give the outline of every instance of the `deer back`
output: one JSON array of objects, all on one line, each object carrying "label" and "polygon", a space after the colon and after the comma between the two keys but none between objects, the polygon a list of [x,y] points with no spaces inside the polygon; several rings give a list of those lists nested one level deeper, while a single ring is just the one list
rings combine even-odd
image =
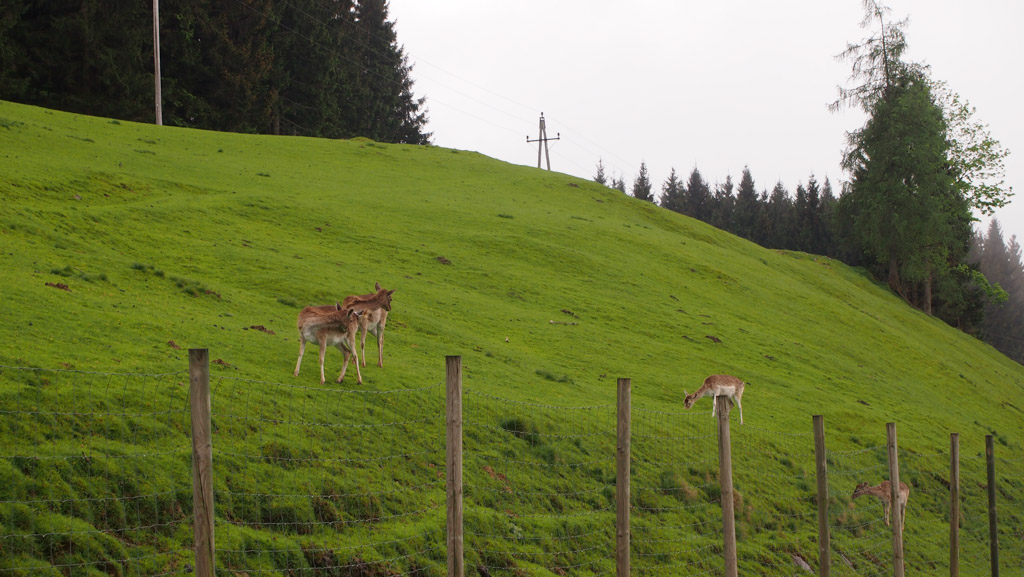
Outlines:
[{"label": "deer back", "polygon": [[347,337],[350,333],[354,334],[358,327],[359,319],[357,313],[351,309],[339,308],[334,305],[304,307],[299,314],[297,320],[297,327],[304,340],[319,341],[321,336],[332,343]]},{"label": "deer back", "polygon": [[377,282],[376,287],[378,288],[377,292],[364,295],[354,295],[346,297],[341,305],[344,308],[350,308],[358,310],[370,310],[383,309],[390,312],[392,296],[396,289],[389,290],[383,289]]}]

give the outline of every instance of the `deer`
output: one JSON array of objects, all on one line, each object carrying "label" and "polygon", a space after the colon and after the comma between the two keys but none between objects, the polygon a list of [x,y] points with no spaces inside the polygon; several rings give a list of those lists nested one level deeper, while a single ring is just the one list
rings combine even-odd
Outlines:
[{"label": "deer", "polygon": [[359,313],[359,323],[361,331],[362,366],[366,367],[365,350],[367,333],[371,333],[377,338],[378,350],[378,366],[383,368],[383,338],[387,317],[391,309],[392,296],[396,289],[388,290],[382,288],[379,282],[375,282],[376,292],[364,295],[355,295],[346,297],[341,304],[342,308],[352,309]]},{"label": "deer", "polygon": [[[891,498],[891,482],[886,480],[875,486],[869,486],[866,482],[862,482],[857,485],[853,492],[852,499],[856,499],[865,495],[869,495],[878,499],[883,502],[884,521],[886,526],[890,526]],[[901,533],[903,532],[905,519],[905,512],[910,490],[908,485],[903,482],[899,482],[899,528]]]},{"label": "deer", "polygon": [[293,376],[298,376],[307,341],[316,341],[319,345],[320,385],[325,384],[324,363],[327,346],[336,346],[344,355],[344,363],[336,383],[342,383],[350,360],[354,356],[357,373],[357,382],[362,385],[362,379],[355,347],[355,338],[359,328],[359,312],[344,308],[340,302],[333,305],[303,307],[298,316],[297,325],[300,337],[300,351]]},{"label": "deer", "polygon": [[745,385],[744,381],[734,376],[721,374],[714,374],[707,377],[700,388],[691,394],[687,394],[684,388],[684,407],[689,410],[697,400],[708,395],[713,398],[712,409],[712,414],[714,418],[718,396],[726,396],[739,408],[741,424],[743,424],[743,417],[741,400]]}]

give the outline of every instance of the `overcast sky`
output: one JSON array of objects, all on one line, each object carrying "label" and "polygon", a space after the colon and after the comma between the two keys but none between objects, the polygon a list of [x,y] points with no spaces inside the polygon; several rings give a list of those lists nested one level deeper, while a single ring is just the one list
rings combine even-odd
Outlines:
[{"label": "overcast sky", "polygon": [[[730,175],[737,184],[744,166],[749,166],[759,192],[781,180],[791,193],[813,173],[820,182],[829,177],[837,194],[846,176],[839,166],[846,132],[860,127],[866,117],[856,108],[832,114],[826,105],[836,99],[838,85],[848,85],[850,66],[833,58],[851,41],[858,41],[873,31],[860,28],[863,12],[860,0],[719,0],[715,2],[664,0],[431,0],[390,0],[390,14],[413,68],[416,95],[426,97],[434,145],[479,152],[510,163],[537,166],[537,145],[525,141],[537,138],[539,114],[544,113],[549,138],[562,137],[549,145],[552,170],[592,179],[600,157],[609,176],[623,176],[629,190],[642,162],[646,163],[657,194],[673,166],[684,181],[695,166],[712,186]],[[1022,197],[997,213],[1007,239],[1012,233],[1024,240],[1024,36],[1024,3],[1017,0],[889,0],[895,19],[909,17],[906,58],[930,65],[933,79],[942,80],[977,108],[975,118],[988,124],[992,135],[1012,152],[1006,164],[1006,180]]]}]

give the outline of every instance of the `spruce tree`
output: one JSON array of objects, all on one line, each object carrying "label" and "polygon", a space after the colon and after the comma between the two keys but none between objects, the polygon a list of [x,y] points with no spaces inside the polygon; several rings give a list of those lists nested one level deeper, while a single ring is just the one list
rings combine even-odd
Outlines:
[{"label": "spruce tree", "polygon": [[596,169],[596,173],[592,180],[603,186],[607,186],[607,179],[605,174],[605,170],[602,159],[600,157]]},{"label": "spruce tree", "polygon": [[735,198],[733,194],[733,190],[734,186],[730,175],[727,175],[725,181],[717,185],[711,202],[710,219],[710,224],[722,230],[733,232],[733,215],[735,203]]},{"label": "spruce tree", "polygon": [[655,200],[652,194],[652,185],[650,180],[645,162],[642,162],[639,173],[634,180],[632,188],[632,197],[653,203]]},{"label": "spruce tree", "polygon": [[768,199],[766,210],[769,228],[766,246],[770,248],[791,250],[795,248],[794,236],[792,223],[793,219],[793,203],[783,183],[779,180],[774,187]]},{"label": "spruce tree", "polygon": [[673,166],[668,177],[662,187],[662,192],[660,198],[660,206],[676,212],[683,213],[685,209],[685,191],[683,183],[680,181]]},{"label": "spruce tree", "polygon": [[733,231],[737,235],[747,239],[753,239],[754,228],[759,216],[759,208],[754,181],[748,167],[744,167],[736,197],[732,221]]},{"label": "spruce tree", "polygon": [[694,167],[687,182],[685,192],[684,214],[688,215],[704,222],[710,222],[711,218],[711,209],[712,199],[710,189],[708,184],[703,178],[697,167]]}]

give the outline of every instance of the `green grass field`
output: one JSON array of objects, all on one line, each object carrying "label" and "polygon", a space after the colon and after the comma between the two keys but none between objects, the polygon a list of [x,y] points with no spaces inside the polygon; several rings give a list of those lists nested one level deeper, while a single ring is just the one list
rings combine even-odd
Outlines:
[{"label": "green grass field", "polygon": [[[746,379],[743,427],[733,418],[733,455],[741,575],[796,575],[795,557],[817,564],[812,415],[824,414],[829,442],[835,575],[890,575],[880,504],[849,498],[856,481],[885,479],[885,422],[897,422],[904,480],[912,485],[906,532],[908,574],[939,574],[947,568],[949,433],[960,432],[964,473],[964,575],[988,574],[983,436],[994,434],[1000,462],[1000,536],[1005,567],[1024,568],[1023,369],[989,346],[909,307],[866,273],[820,256],[767,250],[688,218],[571,176],[501,163],[474,152],[376,143],[215,133],[119,122],[0,102],[0,561],[3,575],[147,575],[187,573],[191,552],[187,348],[209,348],[213,391],[218,567],[232,575],[444,575],[444,356],[461,354],[466,392],[466,568],[470,575],[614,575],[615,391],[617,377],[631,378],[633,406],[634,574],[717,574],[722,570],[715,442],[709,399],[686,412],[681,399],[710,373],[726,372]],[[373,291],[374,281],[396,291],[385,339],[383,369],[371,344],[361,386],[351,366],[343,384],[333,383],[343,359],[336,349],[326,352],[327,385],[320,387],[315,346],[307,350],[300,377],[292,377],[299,345],[294,321],[300,308]]]}]

